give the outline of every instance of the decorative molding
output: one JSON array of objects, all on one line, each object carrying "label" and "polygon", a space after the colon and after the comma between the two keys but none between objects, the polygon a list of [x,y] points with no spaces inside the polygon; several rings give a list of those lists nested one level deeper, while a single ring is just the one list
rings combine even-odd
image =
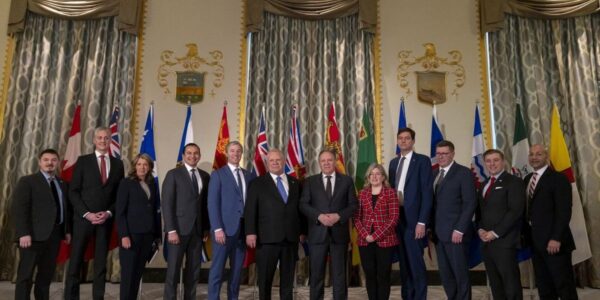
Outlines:
[{"label": "decorative molding", "polygon": [[491,106],[489,80],[488,74],[487,47],[485,40],[485,32],[481,32],[481,18],[479,6],[479,1],[475,1],[475,13],[478,24],[476,25],[479,47],[478,59],[480,68],[480,79],[482,106],[482,111],[481,116],[483,124],[484,124],[482,129],[486,148],[494,148],[492,133],[492,127],[491,110],[493,109]]},{"label": "decorative molding", "polygon": [[374,65],[374,109],[373,107],[374,115],[374,122],[376,154],[377,161],[383,164],[383,156],[382,152],[383,146],[383,125],[382,112],[383,108],[382,101],[382,76],[381,53],[381,1],[377,1],[377,21],[375,37],[373,45]]},{"label": "decorative molding", "polygon": [[[436,72],[443,73],[446,69],[454,78],[454,84],[451,95],[458,96],[458,90],[464,86],[466,79],[466,72],[462,62],[462,53],[457,50],[448,51],[449,57],[441,57],[437,55],[436,47],[434,43],[426,43],[422,45],[425,49],[423,56],[417,57],[411,55],[412,51],[408,50],[401,50],[398,54],[399,64],[397,68],[397,77],[400,87],[404,92],[407,99],[413,92],[410,86],[408,75],[415,71]],[[420,70],[411,71],[412,68],[420,66]]]},{"label": "decorative molding", "polygon": [[[241,25],[240,42],[241,46],[240,53],[240,70],[239,87],[238,124],[238,140],[243,146],[245,141],[246,101],[247,94],[246,94],[248,82],[247,81],[247,71],[248,57],[247,53],[248,47],[248,42],[245,27],[245,18],[247,7],[247,0],[243,0],[242,3],[242,11],[240,17],[240,27]],[[244,156],[242,156],[241,165],[245,165]]]},{"label": "decorative molding", "polygon": [[135,75],[134,98],[131,126],[131,134],[133,135],[130,152],[132,159],[137,152],[135,149],[139,149],[140,145],[140,138],[139,134],[141,126],[139,122],[140,118],[140,111],[142,104],[141,94],[143,67],[145,39],[148,10],[147,0],[143,0],[142,3],[142,9],[141,18],[137,21],[140,22],[137,43],[136,73]]},{"label": "decorative molding", "polygon": [[7,43],[6,43],[4,67],[1,80],[2,84],[0,87],[0,142],[3,141],[4,134],[3,134],[5,110],[8,103],[8,92],[13,59],[15,48],[15,40],[13,34],[7,36]]}]

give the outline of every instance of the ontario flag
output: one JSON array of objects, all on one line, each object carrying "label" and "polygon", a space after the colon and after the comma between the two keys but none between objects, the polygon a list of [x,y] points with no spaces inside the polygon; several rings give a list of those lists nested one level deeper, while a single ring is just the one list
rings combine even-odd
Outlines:
[{"label": "ontario flag", "polygon": [[212,168],[214,170],[218,169],[226,165],[227,163],[226,147],[229,142],[229,132],[227,118],[227,110],[224,104],[223,109],[217,141],[213,163]]},{"label": "ontario flag", "polygon": [[[81,105],[78,104],[75,110],[73,117],[72,125],[67,143],[67,147],[61,165],[61,179],[69,183],[72,179],[72,175],[76,161],[81,154],[81,139],[80,116]],[[66,262],[69,258],[71,249],[69,244],[66,244],[64,240],[61,240],[59,252],[55,261],[59,264]]]},{"label": "ontario flag", "polygon": [[549,154],[552,167],[558,172],[560,172],[566,176],[571,184],[572,188],[572,213],[570,223],[570,228],[572,232],[576,248],[572,253],[572,263],[577,264],[591,258],[591,249],[589,243],[582,205],[574,175],[568,150],[560,124],[560,118],[557,106],[555,104],[552,111]]},{"label": "ontario flag", "polygon": [[252,170],[250,171],[257,177],[266,174],[266,158],[269,148],[266,133],[266,128],[264,114],[264,109],[261,113],[259,124],[259,132],[258,132],[256,144]]},{"label": "ontario flag", "polygon": [[335,151],[337,155],[336,167],[336,171],[342,174],[346,174],[344,159],[340,141],[341,137],[336,120],[334,104],[331,102],[328,114],[328,122],[326,134],[326,147],[330,149]]},{"label": "ontario flag", "polygon": [[287,153],[285,169],[286,174],[294,177],[303,181],[306,171],[304,163],[304,157],[301,136],[299,128],[299,124],[297,116],[297,105],[292,105],[292,117],[290,130],[290,134],[287,147]]},{"label": "ontario flag", "polygon": [[437,162],[436,151],[436,147],[439,142],[443,140],[443,135],[440,129],[439,123],[437,117],[437,113],[436,106],[435,104],[433,105],[432,118],[431,145],[430,150],[431,157],[432,169],[436,169],[440,167],[439,166]]}]

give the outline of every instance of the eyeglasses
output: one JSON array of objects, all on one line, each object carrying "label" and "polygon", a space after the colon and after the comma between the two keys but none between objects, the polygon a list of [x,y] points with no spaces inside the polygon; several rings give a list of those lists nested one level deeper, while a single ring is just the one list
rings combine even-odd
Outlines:
[{"label": "eyeglasses", "polygon": [[436,152],[436,156],[446,156],[452,154],[452,152]]}]

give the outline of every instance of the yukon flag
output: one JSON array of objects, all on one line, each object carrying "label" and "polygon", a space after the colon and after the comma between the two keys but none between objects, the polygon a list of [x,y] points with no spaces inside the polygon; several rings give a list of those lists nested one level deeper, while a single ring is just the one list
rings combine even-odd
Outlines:
[{"label": "yukon flag", "polygon": [[[478,106],[476,106],[474,124],[471,166],[471,171],[473,175],[473,179],[476,187],[480,188],[481,184],[487,180],[488,176],[484,167],[483,154],[485,151],[485,146],[480,119]],[[476,230],[473,230],[473,235],[469,245],[468,264],[470,269],[478,265],[482,262],[482,258],[480,248],[480,241]],[[476,225],[472,223],[473,228],[476,229]]]},{"label": "yukon flag", "polygon": [[531,168],[528,162],[529,146],[529,142],[527,137],[527,133],[524,121],[519,104],[516,105],[515,130],[513,139],[512,154],[512,171],[513,175],[521,178],[525,178],[525,176],[531,172]]},{"label": "yukon flag", "polygon": [[575,242],[576,249],[572,252],[572,263],[577,264],[591,258],[591,253],[582,205],[573,172],[569,153],[560,124],[560,118],[557,106],[553,105],[550,138],[550,147],[549,152],[551,165],[556,171],[564,174],[568,179],[572,187],[572,214],[570,222],[570,226]]},{"label": "yukon flag", "polygon": [[439,168],[439,164],[437,162],[436,151],[436,147],[439,142],[443,140],[443,135],[440,129],[439,123],[437,119],[437,113],[436,106],[434,103],[433,107],[432,116],[432,122],[431,141],[430,152],[431,156],[432,169],[436,169]]},{"label": "yukon flag", "polygon": [[[69,135],[66,152],[65,153],[61,165],[61,179],[67,182],[71,182],[74,166],[78,158],[81,154],[81,140],[80,115],[81,105],[77,105],[73,117],[72,126]],[[70,245],[66,244],[63,239],[61,240],[59,252],[55,261],[60,264],[68,260],[70,255]]]},{"label": "yukon flag", "polygon": [[[407,127],[407,122],[406,115],[404,98],[402,98],[401,101],[399,117],[398,126],[398,130],[402,129]],[[398,145],[396,145],[396,155],[400,155],[401,150],[400,149]]]},{"label": "yukon flag", "polygon": [[335,116],[334,103],[333,105],[333,101],[330,105],[328,116],[328,122],[326,134],[326,147],[335,151],[337,155],[336,167],[336,171],[342,174],[346,174],[344,160],[340,141],[341,137],[337,124]]},{"label": "yukon flag", "polygon": [[303,180],[306,172],[305,166],[303,149],[300,131],[299,126],[299,122],[297,116],[297,105],[292,105],[292,117],[289,138],[287,148],[287,153],[285,169],[286,174],[294,177],[300,180]]}]

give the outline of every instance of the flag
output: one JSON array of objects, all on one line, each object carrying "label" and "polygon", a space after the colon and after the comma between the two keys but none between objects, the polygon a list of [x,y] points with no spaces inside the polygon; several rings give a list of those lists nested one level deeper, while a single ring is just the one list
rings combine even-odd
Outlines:
[{"label": "flag", "polygon": [[178,165],[183,163],[183,152],[185,145],[194,141],[193,127],[192,122],[192,113],[191,106],[189,105],[187,106],[186,119],[184,125],[180,146],[178,153],[177,162]]},{"label": "flag", "polygon": [[303,181],[306,171],[304,163],[304,156],[298,118],[297,117],[297,105],[292,105],[292,117],[290,129],[290,134],[287,147],[287,153],[285,169],[286,174],[287,174]]},{"label": "flag", "polygon": [[436,151],[436,147],[438,143],[444,139],[438,123],[437,116],[436,106],[434,103],[433,107],[432,118],[431,145],[430,151],[431,155],[432,169],[437,169],[439,166],[437,162]]},{"label": "flag", "polygon": [[251,172],[256,176],[260,176],[266,173],[266,157],[269,150],[267,138],[266,133],[266,127],[264,117],[264,111],[262,111],[259,123],[259,130],[256,143],[255,152],[253,163],[253,167]]},{"label": "flag", "polygon": [[118,125],[120,113],[118,106],[115,106],[109,123],[109,127],[111,134],[111,142],[109,148],[109,154],[113,157],[119,159],[121,158],[120,147],[120,140],[119,136]]},{"label": "flag", "polygon": [[[404,100],[402,97],[401,101],[399,117],[398,126],[398,130],[402,129],[403,128],[407,128],[407,121],[405,113],[405,107]],[[396,155],[400,155],[401,150],[399,146],[397,144],[396,146]]]},{"label": "flag", "polygon": [[[63,181],[71,182],[74,166],[78,158],[81,154],[81,140],[80,117],[81,105],[77,105],[73,117],[72,125],[67,143],[67,147],[61,165],[61,177]],[[56,260],[57,263],[63,263],[70,258],[70,245],[66,244],[64,240],[61,240],[59,251]]]},{"label": "flag", "polygon": [[[472,148],[471,171],[473,175],[474,184],[479,189],[481,185],[486,179],[487,181],[488,175],[484,167],[483,158],[483,154],[485,151],[485,146],[480,119],[478,106],[476,106],[474,120],[473,141]],[[480,248],[480,240],[478,236],[475,223],[472,221],[473,231],[473,235],[469,244],[469,249],[468,260],[469,268],[473,268],[482,262],[482,258]]]},{"label": "flag", "polygon": [[[152,173],[157,191],[157,196],[155,200],[156,215],[155,216],[158,220],[159,223],[161,219],[161,207],[159,186],[158,169],[158,164],[157,164],[155,147],[154,138],[154,114],[153,105],[150,105],[145,125],[143,134],[141,140],[140,151],[138,152],[147,154],[152,159],[154,163],[154,167]],[[153,248],[154,254],[150,255],[150,258],[153,258],[158,249]]]},{"label": "flag", "polygon": [[226,106],[223,106],[223,110],[219,130],[215,152],[212,168],[214,170],[218,169],[226,165],[227,163],[226,147],[229,142],[229,134],[227,118],[227,113]]},{"label": "flag", "polygon": [[335,151],[337,155],[336,167],[336,171],[342,174],[346,174],[345,166],[343,156],[340,139],[341,138],[335,117],[335,112],[333,102],[330,105],[328,116],[328,122],[326,134],[326,147]]},{"label": "flag", "polygon": [[550,144],[549,155],[552,166],[556,171],[564,174],[568,179],[572,187],[572,213],[570,222],[570,226],[575,242],[576,249],[572,252],[572,263],[575,264],[585,261],[591,257],[591,253],[583,210],[571,163],[570,157],[563,133],[560,126],[560,118],[557,106],[554,104],[552,113],[550,139]]},{"label": "flag", "polygon": [[[370,117],[366,106],[364,107],[362,121],[359,130],[358,144],[357,163],[355,179],[356,187],[359,191],[365,185],[365,175],[369,166],[373,163],[377,163],[374,132]],[[353,227],[351,232],[352,252],[352,265],[360,265],[360,257],[357,243],[358,235],[355,227]]]},{"label": "flag", "polygon": [[528,174],[531,172],[531,168],[528,162],[529,146],[529,142],[527,137],[527,133],[525,125],[519,104],[516,105],[515,130],[513,139],[512,152],[512,174],[523,179]]}]

